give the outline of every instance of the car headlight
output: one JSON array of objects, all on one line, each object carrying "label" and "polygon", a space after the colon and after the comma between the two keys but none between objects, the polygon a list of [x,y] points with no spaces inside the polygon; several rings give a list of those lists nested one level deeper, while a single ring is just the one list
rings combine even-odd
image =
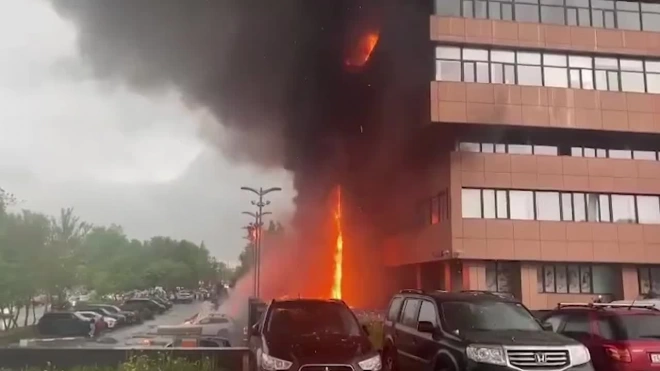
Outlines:
[{"label": "car headlight", "polygon": [[284,370],[288,370],[292,366],[292,362],[273,357],[265,353],[262,353],[261,366],[263,370],[273,371]]},{"label": "car headlight", "polygon": [[506,361],[503,348],[501,346],[481,345],[471,345],[467,347],[466,352],[468,359],[476,362],[497,365],[505,365]]},{"label": "car headlight", "polygon": [[589,351],[585,346],[581,345],[572,345],[568,347],[568,349],[570,355],[570,359],[573,365],[579,365],[587,363],[591,360]]},{"label": "car headlight", "polygon": [[359,367],[363,370],[368,371],[377,371],[381,370],[382,366],[381,359],[380,355],[376,355],[368,359],[358,362]]}]

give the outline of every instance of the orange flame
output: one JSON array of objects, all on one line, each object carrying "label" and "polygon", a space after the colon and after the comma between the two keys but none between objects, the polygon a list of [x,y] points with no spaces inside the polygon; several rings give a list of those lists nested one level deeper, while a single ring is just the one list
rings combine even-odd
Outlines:
[{"label": "orange flame", "polygon": [[352,67],[362,67],[367,64],[379,40],[380,35],[378,31],[373,31],[363,35],[359,40],[358,44],[349,57],[346,61],[346,65]]},{"label": "orange flame", "polygon": [[341,187],[337,186],[337,200],[335,212],[335,219],[337,231],[337,235],[334,259],[335,264],[334,269],[334,276],[331,297],[335,299],[342,299],[342,288],[343,242],[343,238],[341,218],[342,217],[341,204]]}]

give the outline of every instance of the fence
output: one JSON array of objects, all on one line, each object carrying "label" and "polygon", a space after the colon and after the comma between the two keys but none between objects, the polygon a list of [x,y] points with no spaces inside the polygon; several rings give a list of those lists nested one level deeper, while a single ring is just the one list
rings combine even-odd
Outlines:
[{"label": "fence", "polygon": [[0,369],[21,370],[26,368],[53,369],[65,370],[81,366],[97,366],[116,367],[130,359],[130,357],[144,355],[155,358],[161,356],[182,357],[190,361],[197,361],[208,360],[214,365],[216,370],[249,371],[249,348],[172,348],[165,350],[161,348],[157,349],[151,348],[78,348],[33,347],[35,348],[0,348]]}]

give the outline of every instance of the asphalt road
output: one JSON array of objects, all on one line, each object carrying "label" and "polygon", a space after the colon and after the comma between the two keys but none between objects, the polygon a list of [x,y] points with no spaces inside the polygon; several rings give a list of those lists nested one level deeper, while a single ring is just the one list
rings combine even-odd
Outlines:
[{"label": "asphalt road", "polygon": [[211,304],[208,302],[194,302],[190,304],[175,304],[170,310],[163,314],[156,316],[154,320],[146,321],[142,324],[133,326],[126,326],[106,333],[99,337],[97,341],[103,343],[107,340],[110,342],[110,338],[114,339],[117,344],[123,344],[134,336],[155,331],[157,326],[164,325],[176,325],[181,324],[186,320],[198,313],[202,314],[207,313],[211,310]]}]

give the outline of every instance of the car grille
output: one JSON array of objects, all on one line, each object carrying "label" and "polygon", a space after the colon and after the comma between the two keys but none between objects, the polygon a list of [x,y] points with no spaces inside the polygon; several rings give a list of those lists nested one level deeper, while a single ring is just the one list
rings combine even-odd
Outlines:
[{"label": "car grille", "polygon": [[510,364],[518,368],[526,370],[545,370],[556,369],[568,366],[570,363],[569,355],[567,350],[530,349],[517,350],[507,349],[507,356]]},{"label": "car grille", "polygon": [[353,370],[352,366],[348,365],[306,365],[308,366],[303,366],[298,370],[303,371],[353,371]]}]

